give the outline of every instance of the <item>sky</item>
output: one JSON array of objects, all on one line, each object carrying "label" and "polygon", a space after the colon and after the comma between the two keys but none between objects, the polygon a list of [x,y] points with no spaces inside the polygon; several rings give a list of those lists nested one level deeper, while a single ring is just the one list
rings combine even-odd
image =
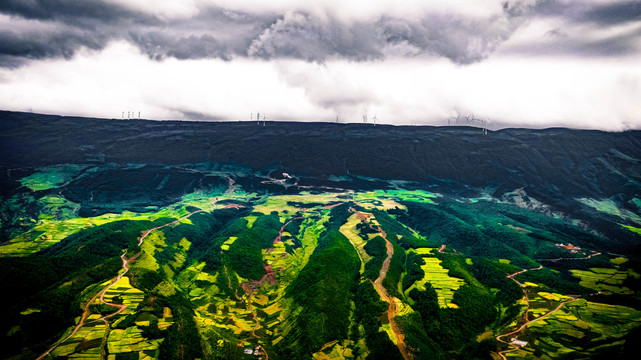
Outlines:
[{"label": "sky", "polygon": [[509,127],[565,127],[620,131],[641,128],[641,0],[313,0],[1,0],[0,5],[0,109],[66,115],[109,118],[138,117],[154,119],[250,121],[259,113],[271,120],[362,122],[365,114],[370,122],[393,124],[440,125],[487,122],[490,129]]}]

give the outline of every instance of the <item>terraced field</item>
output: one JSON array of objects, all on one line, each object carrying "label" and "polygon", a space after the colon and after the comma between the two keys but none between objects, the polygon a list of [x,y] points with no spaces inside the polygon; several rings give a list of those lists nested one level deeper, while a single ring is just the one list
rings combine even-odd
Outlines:
[{"label": "terraced field", "polygon": [[627,278],[639,279],[641,276],[637,273],[630,269],[626,271],[618,271],[617,269],[607,268],[591,268],[589,271],[585,270],[571,270],[572,274],[580,279],[580,285],[603,293],[616,294],[633,295],[634,291],[623,285]]},{"label": "terraced field", "polygon": [[[104,121],[105,131],[75,138],[68,164],[53,158],[66,153],[37,139],[26,142],[20,157],[0,145],[0,178],[4,187],[0,193],[0,285],[3,289],[0,337],[4,357],[12,359],[203,359],[346,359],[369,360],[494,358],[531,359],[624,358],[635,350],[641,327],[641,269],[638,251],[641,204],[637,192],[636,156],[622,157],[609,150],[630,151],[639,141],[623,137],[603,148],[598,140],[586,148],[569,141],[574,135],[558,130],[519,137],[508,132],[493,135],[505,140],[498,142],[447,129],[392,129],[396,137],[375,135],[378,129],[357,127],[341,129],[330,141],[338,147],[348,138],[350,151],[343,157],[315,140],[324,132],[267,126],[260,133],[244,124],[206,124],[201,133],[217,129],[210,138],[181,131],[183,125],[167,122],[140,132],[134,122],[115,125]],[[183,139],[194,135],[200,140],[178,152],[156,147],[156,141],[169,135]],[[249,162],[235,161],[267,138],[273,143]],[[554,137],[547,150],[571,143],[575,148],[544,151],[533,143],[547,142]],[[521,148],[535,149],[524,159],[503,158],[503,153],[521,154]],[[576,171],[556,176],[547,170],[562,171],[570,163]],[[545,154],[546,161],[535,162],[530,154]],[[327,158],[319,159],[318,149],[324,149]],[[87,148],[83,142],[103,139]],[[226,142],[240,132],[246,137]],[[271,159],[272,150],[283,158]],[[320,145],[308,154],[310,144]]]},{"label": "terraced field", "polygon": [[437,249],[433,248],[419,248],[415,251],[422,256],[425,264],[420,266],[426,275],[421,280],[417,281],[404,292],[407,294],[414,289],[425,290],[425,284],[429,282],[436,291],[438,298],[439,307],[446,307],[457,308],[458,306],[453,302],[454,292],[463,285],[466,284],[464,280],[459,278],[448,276],[449,270],[441,266],[442,261],[432,255]]}]

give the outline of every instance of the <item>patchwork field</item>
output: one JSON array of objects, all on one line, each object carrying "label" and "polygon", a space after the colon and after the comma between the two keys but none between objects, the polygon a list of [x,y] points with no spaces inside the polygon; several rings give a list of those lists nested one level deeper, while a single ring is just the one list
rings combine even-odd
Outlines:
[{"label": "patchwork field", "polygon": [[630,269],[626,271],[618,271],[617,269],[607,268],[592,268],[588,271],[584,270],[570,270],[572,274],[580,279],[580,285],[606,294],[619,294],[630,295],[634,294],[634,291],[623,285],[624,281],[630,277],[634,279],[639,279],[640,275]]},{"label": "patchwork field", "polygon": [[[61,189],[100,172],[100,168],[77,166],[40,168],[20,181],[30,196],[15,197],[7,207],[29,209],[18,223],[21,227],[0,248],[0,253],[11,303],[7,306],[5,346],[14,358],[73,359],[348,359],[421,359],[432,353],[436,359],[459,358],[475,351],[478,357],[545,359],[588,358],[609,353],[622,354],[641,325],[638,261],[631,255],[613,255],[601,249],[604,239],[569,220],[517,206],[536,203],[520,196],[518,204],[486,195],[469,198],[421,190],[402,190],[403,182],[389,181],[385,189],[343,189],[345,179],[334,178],[335,187],[295,187],[306,178],[273,179],[273,172],[258,174],[214,170],[202,164],[176,167],[210,186],[176,196],[172,204],[97,214],[82,213],[88,199],[70,201]],[[608,200],[581,200],[587,207],[634,223],[637,215]],[[529,323],[513,335],[528,345],[510,349],[496,338],[554,310],[563,302],[569,302],[545,318]],[[173,181],[170,171],[152,179],[158,192]],[[539,270],[518,274],[519,287],[507,274],[540,266]],[[127,269],[127,273],[105,292],[102,302],[99,294]],[[565,243],[584,247],[581,253],[572,253]],[[386,276],[379,288],[374,286],[385,265]],[[634,225],[615,226],[636,236]]]},{"label": "patchwork field", "polygon": [[[588,356],[595,353],[606,353],[613,348],[621,345],[626,334],[633,328],[638,326],[641,319],[641,312],[629,307],[590,302],[583,299],[566,304],[563,308],[542,320],[534,322],[519,336],[520,340],[528,341],[530,345],[517,351],[506,354],[509,358],[523,358],[535,356],[542,353],[541,358],[548,359],[574,358]],[[531,311],[532,316],[538,316],[551,310],[560,301],[567,298],[554,293],[553,296],[538,296],[530,305],[535,307]]]}]

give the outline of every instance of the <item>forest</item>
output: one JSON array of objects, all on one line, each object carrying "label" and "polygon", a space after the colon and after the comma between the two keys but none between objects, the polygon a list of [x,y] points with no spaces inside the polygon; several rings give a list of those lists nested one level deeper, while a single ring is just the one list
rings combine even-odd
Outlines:
[{"label": "forest", "polygon": [[[358,125],[272,123],[261,131],[247,124],[156,122],[71,118],[0,112],[0,284],[4,290],[0,302],[0,345],[5,359],[260,359],[440,359],[533,359],[631,358],[641,337],[641,176],[639,132],[607,133],[548,129],[542,130],[508,129],[481,136],[472,128],[386,127]],[[185,151],[174,151],[161,144],[179,138]]]}]

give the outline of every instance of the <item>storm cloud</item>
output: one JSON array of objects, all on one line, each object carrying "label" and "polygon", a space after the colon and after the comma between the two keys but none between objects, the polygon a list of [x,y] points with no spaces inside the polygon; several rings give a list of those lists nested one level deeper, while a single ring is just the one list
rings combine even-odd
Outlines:
[{"label": "storm cloud", "polygon": [[[493,10],[480,15],[467,12],[444,12],[434,7],[420,8],[413,14],[388,12],[374,13],[365,17],[341,15],[341,11],[328,6],[317,8],[291,5],[252,11],[248,5],[229,9],[212,2],[194,1],[192,12],[187,14],[175,9],[175,16],[146,8],[134,8],[119,1],[93,0],[5,0],[0,5],[0,65],[14,65],[22,60],[62,57],[68,58],[81,48],[102,49],[110,42],[123,40],[133,43],[151,58],[159,60],[169,57],[180,59],[215,58],[229,60],[238,57],[265,59],[289,58],[320,62],[330,59],[346,59],[356,61],[380,60],[395,57],[435,56],[446,58],[457,64],[470,64],[487,58],[522,25],[537,16],[566,16],[570,21],[610,25],[638,21],[639,4],[630,2],[590,6],[554,1],[518,1],[494,2]],[[629,38],[620,35],[615,46],[605,47],[604,52],[620,53],[631,47]],[[572,37],[573,43],[595,48],[601,46],[596,40]],[[162,8],[164,2],[154,3],[150,6]]]},{"label": "storm cloud", "polygon": [[[0,106],[8,109],[53,112],[78,115],[104,116],[107,108],[113,113],[144,108],[143,114],[154,118],[215,119],[235,119],[260,110],[275,119],[332,121],[337,118],[357,122],[363,113],[378,114],[379,122],[447,124],[447,119],[471,113],[505,126],[561,126],[620,129],[641,127],[633,99],[641,96],[641,1],[607,0],[408,0],[400,4],[384,0],[322,0],[303,2],[295,0],[82,0],[5,0],[0,3]],[[54,82],[57,92],[47,91]]]}]

